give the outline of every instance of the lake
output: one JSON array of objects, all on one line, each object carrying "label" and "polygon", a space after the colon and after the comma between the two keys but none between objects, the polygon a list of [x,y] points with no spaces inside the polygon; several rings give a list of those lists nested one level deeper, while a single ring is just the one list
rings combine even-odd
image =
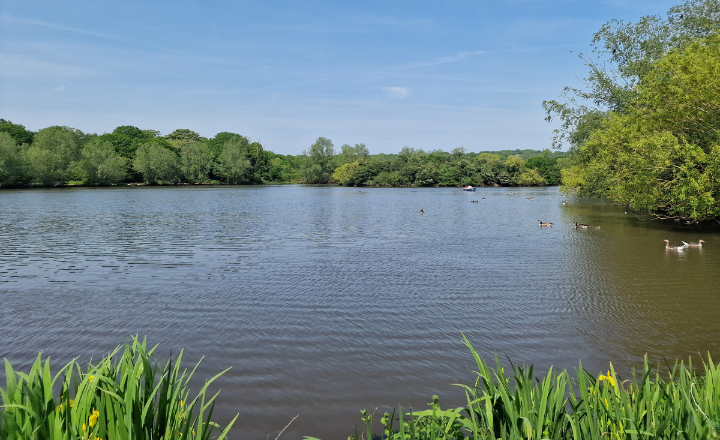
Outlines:
[{"label": "lake", "polygon": [[[292,418],[300,414],[280,438],[297,439],[305,435],[329,439],[346,438],[360,422],[360,410],[376,411],[376,420],[396,404],[423,410],[434,393],[443,405],[461,406],[465,397],[453,383],[474,381],[473,361],[461,338],[464,333],[483,357],[490,361],[497,354],[516,363],[533,363],[540,372],[553,365],[574,370],[580,361],[593,374],[607,370],[610,361],[624,374],[647,354],[652,361],[710,354],[720,360],[720,236],[717,229],[649,219],[599,201],[563,197],[557,188],[482,188],[473,194],[453,188],[351,188],[308,186],[193,187],[24,190],[0,190],[0,355],[25,372],[39,351],[51,356],[55,371],[76,355],[81,361],[96,360],[137,333],[158,346],[159,360],[184,348],[188,367],[204,356],[198,374],[204,379],[232,366],[216,383],[220,393],[214,419],[222,423],[241,413],[230,438],[273,439]],[[705,239],[704,248],[667,251],[663,239],[675,243]],[[575,229],[574,221],[592,225],[587,229]],[[539,220],[555,223],[550,227],[539,227]]]}]

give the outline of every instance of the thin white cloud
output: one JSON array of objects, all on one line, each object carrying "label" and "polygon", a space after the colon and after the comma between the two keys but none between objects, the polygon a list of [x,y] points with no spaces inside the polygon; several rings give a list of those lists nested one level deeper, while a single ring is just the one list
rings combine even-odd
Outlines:
[{"label": "thin white cloud", "polygon": [[402,69],[409,68],[414,68],[432,66],[445,64],[457,62],[461,61],[469,57],[481,55],[488,53],[485,51],[472,51],[470,52],[461,52],[453,56],[444,57],[436,58],[432,60],[424,62],[412,63],[401,66]]},{"label": "thin white cloud", "polygon": [[88,31],[81,29],[58,25],[51,23],[40,21],[18,18],[8,14],[0,14],[0,20],[21,24],[58,30],[66,32],[79,34],[108,40],[119,41],[117,38],[107,35],[95,32]]},{"label": "thin white cloud", "polygon": [[403,99],[409,95],[412,89],[405,87],[384,87],[383,89],[389,97],[399,99]]}]

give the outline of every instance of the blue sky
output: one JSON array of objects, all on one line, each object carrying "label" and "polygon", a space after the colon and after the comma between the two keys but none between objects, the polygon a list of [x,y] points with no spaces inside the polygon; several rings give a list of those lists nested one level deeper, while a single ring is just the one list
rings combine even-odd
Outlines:
[{"label": "blue sky", "polygon": [[564,85],[580,86],[586,71],[576,52],[587,51],[594,32],[611,19],[635,21],[642,15],[662,15],[680,0],[594,1],[514,0],[500,1],[389,1],[335,2],[322,0],[290,1],[100,1],[1,0],[0,7],[0,117],[35,130],[57,124],[95,133],[110,132],[121,124],[168,133],[178,128],[189,128],[209,138],[222,131],[238,132],[280,154],[301,154],[318,136],[330,137],[338,150],[342,144],[364,143],[372,154],[397,152],[404,146],[429,150],[462,147],[470,151],[549,147],[554,124],[545,122],[541,101],[558,97]]}]

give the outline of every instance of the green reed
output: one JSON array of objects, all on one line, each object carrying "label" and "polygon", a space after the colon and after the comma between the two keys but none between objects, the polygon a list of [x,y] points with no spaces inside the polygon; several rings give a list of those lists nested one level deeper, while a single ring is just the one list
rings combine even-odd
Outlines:
[{"label": "green reed", "polygon": [[[487,439],[585,439],[600,440],[623,439],[712,439],[720,436],[720,365],[715,365],[710,357],[703,364],[699,375],[691,365],[678,360],[663,374],[649,365],[646,358],[641,370],[634,370],[630,379],[622,381],[611,365],[606,374],[594,376],[580,366],[574,378],[565,370],[559,372],[552,367],[543,378],[534,378],[532,366],[525,368],[513,365],[507,372],[496,357],[494,369],[488,365],[465,339],[477,365],[477,379],[473,385],[459,385],[465,392],[467,403],[465,407],[442,410],[435,395],[429,410],[403,413],[402,407],[393,415],[385,413],[382,419],[383,437],[394,440]],[[363,411],[366,432],[350,436],[353,440],[371,439],[372,416]]]},{"label": "green reed", "polygon": [[[222,372],[208,380],[194,398],[190,399],[188,385],[199,363],[190,372],[180,369],[182,350],[174,363],[170,358],[158,374],[150,358],[157,345],[148,351],[146,342],[133,338],[132,343],[117,348],[95,365],[88,365],[85,371],[73,360],[51,376],[49,358],[43,363],[40,353],[28,374],[14,371],[9,362],[5,361],[7,387],[0,390],[0,438],[11,440],[148,440],[209,439],[212,430],[220,426],[210,421],[216,395],[210,397],[206,396],[207,388]],[[217,438],[224,439],[237,417],[237,415]],[[58,397],[53,391],[60,389]]]}]

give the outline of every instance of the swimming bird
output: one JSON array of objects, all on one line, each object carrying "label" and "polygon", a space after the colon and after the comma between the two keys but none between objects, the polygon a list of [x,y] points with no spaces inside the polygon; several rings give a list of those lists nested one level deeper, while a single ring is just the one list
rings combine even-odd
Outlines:
[{"label": "swimming bird", "polygon": [[702,243],[706,242],[702,239],[697,242],[683,242],[686,246],[687,247],[702,247]]},{"label": "swimming bird", "polygon": [[421,214],[424,214],[424,212],[422,208],[420,211]]},{"label": "swimming bird", "polygon": [[526,200],[530,201],[534,198],[532,197],[528,197],[530,198],[526,198]]},{"label": "swimming bird", "polygon": [[586,224],[578,224],[576,221],[575,223],[575,228],[587,228],[590,226]]},{"label": "swimming bird", "polygon": [[687,246],[687,244],[677,245],[671,245],[669,244],[669,240],[666,239],[662,241],[665,241],[666,243],[666,249],[671,250],[682,250],[686,248]]},{"label": "swimming bird", "polygon": [[553,224],[554,223],[548,222],[542,222],[540,219],[539,221],[539,226],[543,227],[546,226],[552,226]]}]

